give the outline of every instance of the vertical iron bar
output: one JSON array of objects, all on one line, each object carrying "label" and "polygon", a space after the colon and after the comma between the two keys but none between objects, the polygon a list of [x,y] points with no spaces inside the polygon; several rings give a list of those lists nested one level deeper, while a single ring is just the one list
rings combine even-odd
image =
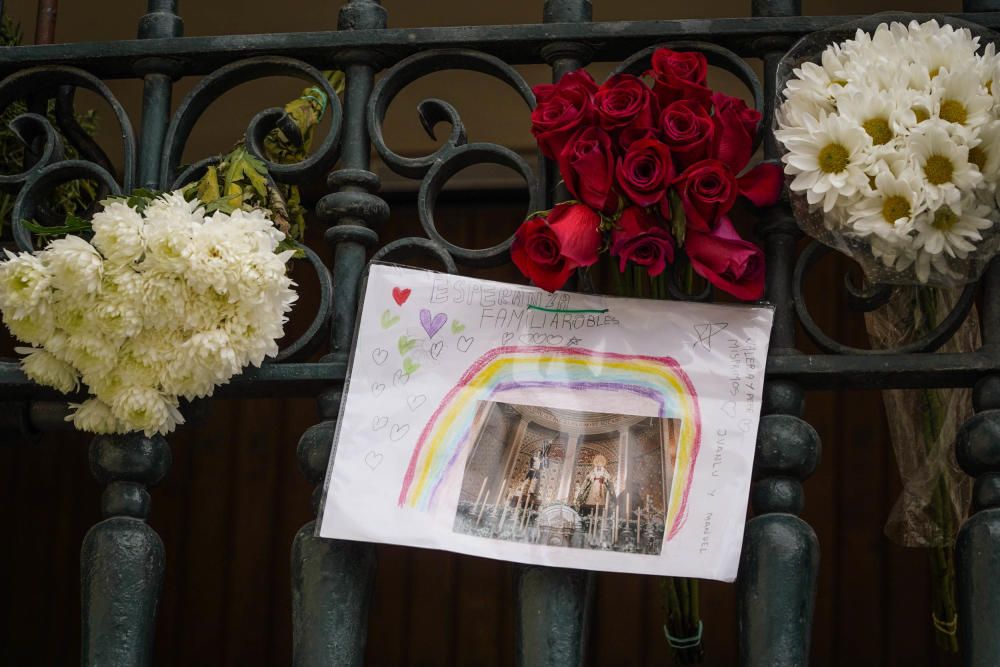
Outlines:
[{"label": "vertical iron bar", "polygon": [[[171,184],[158,182],[159,167],[170,111],[172,88],[172,82],[180,72],[178,63],[166,58],[144,58],[135,63],[135,72],[144,78],[142,122],[140,140],[138,182],[142,188],[165,189]],[[179,37],[183,30],[183,22],[177,14],[177,0],[148,0],[148,13],[140,19],[138,34],[139,39]]]},{"label": "vertical iron bar", "polygon": [[[373,194],[379,187],[379,179],[370,169],[370,142],[366,124],[366,110],[376,70],[377,54],[363,50],[342,54],[346,77],[340,168],[329,175],[327,186],[335,191],[323,197],[316,207],[317,218],[330,226],[324,237],[334,250],[333,278],[335,294],[331,336],[331,352],[323,360],[348,360],[353,339],[360,286],[368,249],[378,243],[378,234],[370,227],[385,222],[389,212],[386,202]],[[368,611],[376,564],[374,546],[364,543],[316,538],[314,520],[301,528],[294,539],[291,558],[293,609],[293,664],[299,667],[319,667],[329,665],[358,666],[364,663]],[[318,511],[324,477],[328,465],[343,388],[337,386],[318,397],[322,422],[306,431],[299,442],[298,455],[301,468],[309,482],[315,485],[313,509]],[[385,28],[386,9],[373,0],[350,0],[340,11],[338,26],[341,30]]]},{"label": "vertical iron bar", "polygon": [[[105,519],[91,528],[84,539],[81,551],[82,625],[82,664],[89,666],[139,667],[151,664],[156,610],[162,585],[165,555],[162,540],[145,522],[149,508],[148,487],[161,481],[169,468],[171,456],[167,441],[159,435],[150,439],[134,433],[121,436],[102,436],[95,438],[90,450],[91,470],[98,481],[107,485],[102,498],[102,511]],[[136,63],[137,71],[146,71],[141,152],[143,159],[143,185],[153,188],[169,111],[171,76],[156,71],[171,67],[171,62],[161,59],[145,59]],[[176,0],[149,0],[149,11],[140,21],[139,38],[178,36],[182,22],[175,12]]]},{"label": "vertical iron bar", "polygon": [[145,521],[149,511],[150,496],[146,488],[159,482],[170,468],[171,456],[166,440],[160,436],[150,438],[134,433],[121,436],[99,436],[94,439],[89,451],[91,470],[98,481],[106,485],[101,502],[103,520],[92,527],[84,538],[81,551],[82,631],[82,664],[86,667],[143,667],[151,665],[156,609],[162,584],[165,557],[163,543],[159,536]]},{"label": "vertical iron bar", "polygon": [[[755,516],[747,523],[738,581],[740,664],[764,667],[808,665],[811,628],[818,566],[818,543],[813,529],[798,516],[804,502],[801,481],[813,472],[819,460],[820,444],[817,432],[801,418],[804,398],[802,388],[791,381],[773,381],[764,385],[764,415],[759,428],[751,501]],[[759,233],[764,241],[767,264],[767,298],[776,308],[771,341],[770,355],[795,354],[795,314],[792,297],[792,278],[798,229],[786,202],[763,211]],[[770,129],[776,90],[776,65],[790,44],[765,38],[754,46],[764,56],[765,90],[764,121],[766,125],[765,159],[772,160],[779,156]],[[801,13],[799,0],[753,0],[752,7],[754,16],[791,16]]]},{"label": "vertical iron bar", "polygon": [[[996,619],[1000,617],[1000,375],[994,374],[981,379],[974,388],[973,403],[976,413],[962,425],[956,439],[956,457],[963,470],[975,478],[972,502],[972,514],[959,530],[956,541],[956,573],[959,641],[964,665],[975,667],[1000,664],[1000,633],[996,633]],[[982,281],[983,294],[980,318],[983,348],[996,354],[1000,349],[1000,260],[993,259]],[[1000,11],[1000,0],[963,0],[963,10],[967,12]]]},{"label": "vertical iron bar", "polygon": [[[588,640],[595,574],[589,571],[515,564],[514,579],[516,611],[517,664],[529,667],[568,667],[584,664]],[[553,69],[553,80],[558,81],[563,75],[586,65],[592,53],[587,45],[571,42],[554,42],[543,47],[542,56]],[[589,22],[592,17],[592,3],[588,0],[546,0],[543,11],[544,23]],[[559,185],[554,164],[546,160],[545,179],[546,206],[570,198],[564,185]]]}]

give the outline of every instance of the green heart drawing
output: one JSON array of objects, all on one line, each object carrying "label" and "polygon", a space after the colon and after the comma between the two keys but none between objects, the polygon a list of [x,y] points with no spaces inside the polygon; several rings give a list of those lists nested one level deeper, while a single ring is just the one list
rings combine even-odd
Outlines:
[{"label": "green heart drawing", "polygon": [[410,375],[414,373],[419,367],[419,365],[408,358],[404,358],[403,361],[402,368],[404,375]]},{"label": "green heart drawing", "polygon": [[410,338],[404,335],[399,337],[398,344],[398,349],[401,355],[406,355],[418,342],[418,340],[414,338]]},{"label": "green heart drawing", "polygon": [[386,309],[383,313],[381,317],[381,325],[383,329],[387,329],[391,327],[397,323],[401,318],[397,315],[393,315],[390,310]]},{"label": "green heart drawing", "polygon": [[458,334],[465,330],[465,325],[456,320],[452,320],[451,327],[453,334]]}]

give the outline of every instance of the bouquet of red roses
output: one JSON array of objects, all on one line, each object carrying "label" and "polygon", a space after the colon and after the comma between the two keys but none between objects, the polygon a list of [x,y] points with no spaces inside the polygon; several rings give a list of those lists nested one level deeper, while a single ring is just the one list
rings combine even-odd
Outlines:
[{"label": "bouquet of red roses", "polygon": [[595,265],[601,252],[607,251],[616,259],[621,273],[628,263],[645,268],[651,277],[660,275],[682,247],[694,271],[716,286],[743,300],[760,299],[764,291],[764,264],[761,249],[739,237],[727,215],[740,195],[759,207],[773,204],[779,198],[782,180],[781,167],[766,162],[740,175],[750,161],[761,113],[747,107],[742,100],[715,92],[706,86],[707,62],[702,53],[655,50],[646,76],[651,82],[629,74],[616,74],[599,86],[584,69],[568,73],[557,83],[534,87],[537,104],[532,114],[532,131],[544,156],[557,162],[563,181],[575,200],[562,203],[550,210],[532,214],[517,230],[511,252],[515,265],[538,286],[551,291],[562,287],[576,268]]}]

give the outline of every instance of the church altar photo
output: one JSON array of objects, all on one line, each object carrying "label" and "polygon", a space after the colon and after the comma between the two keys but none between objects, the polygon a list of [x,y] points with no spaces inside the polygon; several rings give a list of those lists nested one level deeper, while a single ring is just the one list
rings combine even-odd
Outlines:
[{"label": "church altar photo", "polygon": [[676,457],[676,442],[681,420],[569,410],[484,401],[479,404],[470,439],[475,443],[466,463],[454,527],[455,532],[496,539],[555,546],[659,555],[662,547],[664,521]]}]

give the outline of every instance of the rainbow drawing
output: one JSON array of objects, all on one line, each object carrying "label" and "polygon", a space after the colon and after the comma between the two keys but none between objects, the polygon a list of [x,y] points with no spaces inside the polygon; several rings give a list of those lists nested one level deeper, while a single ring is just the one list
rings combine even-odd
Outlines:
[{"label": "rainbow drawing", "polygon": [[488,400],[505,391],[526,388],[551,388],[626,392],[652,400],[659,405],[659,416],[682,419],[677,450],[677,460],[665,524],[666,539],[671,539],[684,524],[694,465],[700,448],[701,423],[696,391],[689,378],[673,358],[612,353],[578,348],[538,346],[510,346],[493,349],[475,361],[441,402],[419,436],[404,477],[398,501],[400,506],[428,509],[444,480],[453,473],[460,455],[470,443],[470,433],[478,402]]}]

